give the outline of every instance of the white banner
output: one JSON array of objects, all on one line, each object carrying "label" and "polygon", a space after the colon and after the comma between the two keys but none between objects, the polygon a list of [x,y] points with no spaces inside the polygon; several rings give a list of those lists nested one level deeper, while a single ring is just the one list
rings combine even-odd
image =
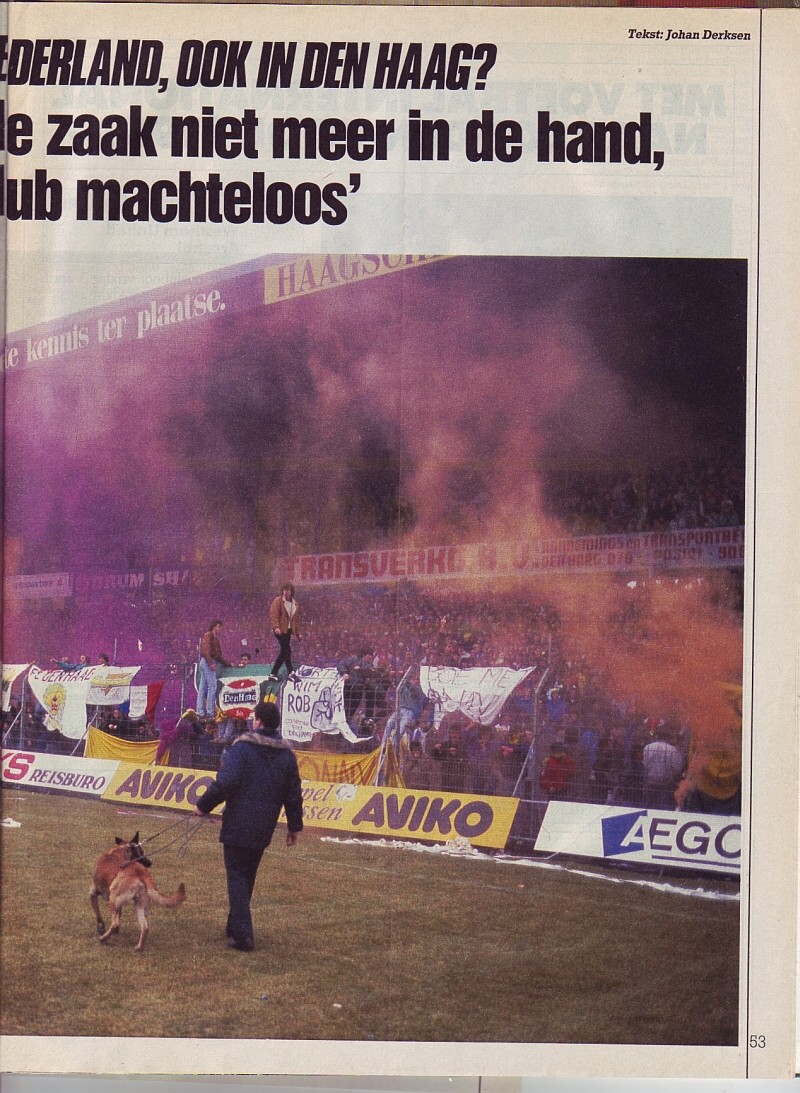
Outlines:
[{"label": "white banner", "polygon": [[343,696],[344,680],[335,668],[312,668],[303,666],[296,671],[297,678],[287,680],[283,688],[281,700],[281,732],[284,739],[306,743],[310,741],[315,733],[340,734],[352,743],[360,739],[352,732],[345,717]]},{"label": "white banner", "polygon": [[737,816],[723,816],[563,802],[550,802],[535,845],[535,850],[622,861],[637,861],[663,866],[702,869],[739,874],[741,867],[741,819]]},{"label": "white banner", "polygon": [[434,705],[434,720],[437,726],[446,712],[461,712],[471,719],[485,725],[492,724],[512,691],[532,672],[533,668],[517,669],[498,667],[464,669],[422,666],[420,670],[420,680],[422,688]]},{"label": "white banner", "polygon": [[119,760],[99,760],[47,754],[21,750],[10,750],[2,752],[2,781],[7,784],[46,788],[101,796],[111,781],[119,766]]},{"label": "white banner", "polygon": [[8,712],[10,706],[11,692],[13,684],[18,677],[28,670],[29,664],[14,665],[12,664],[4,664],[2,670],[2,710]]},{"label": "white banner", "polygon": [[86,731],[87,719],[87,699],[95,674],[103,670],[100,666],[90,666],[72,671],[44,670],[34,666],[29,669],[28,682],[36,698],[45,710],[45,722],[48,729],[60,731],[63,735],[73,739],[81,739]]},{"label": "white banner", "polygon": [[140,670],[140,666],[130,667],[111,667],[99,666],[91,682],[87,699],[88,705],[100,705],[117,706],[129,700],[132,680]]}]

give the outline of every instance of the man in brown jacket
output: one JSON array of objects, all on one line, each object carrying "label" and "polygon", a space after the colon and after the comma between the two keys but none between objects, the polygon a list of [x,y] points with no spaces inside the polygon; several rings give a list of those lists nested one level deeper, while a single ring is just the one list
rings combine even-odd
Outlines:
[{"label": "man in brown jacket", "polygon": [[279,643],[279,654],[272,666],[270,680],[277,681],[279,668],[285,664],[288,676],[293,673],[291,654],[291,637],[300,638],[300,608],[294,597],[294,585],[287,581],[282,587],[280,595],[273,600],[270,607],[270,625]]},{"label": "man in brown jacket", "polygon": [[198,665],[199,671],[198,698],[197,696],[198,714],[202,717],[214,717],[216,713],[217,681],[216,671],[218,665],[222,667],[231,667],[230,662],[223,657],[219,635],[223,626],[222,621],[214,618],[200,640]]}]

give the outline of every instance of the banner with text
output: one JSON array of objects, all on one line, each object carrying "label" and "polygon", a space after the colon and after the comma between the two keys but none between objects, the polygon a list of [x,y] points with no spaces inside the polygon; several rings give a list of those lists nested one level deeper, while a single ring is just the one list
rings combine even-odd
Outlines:
[{"label": "banner with text", "polygon": [[742,824],[739,816],[723,816],[563,802],[550,802],[535,844],[536,851],[584,856],[622,862],[643,862],[656,865],[737,874],[741,871],[742,843]]},{"label": "banner with text", "polygon": [[118,706],[129,701],[132,680],[140,670],[140,666],[130,667],[109,667],[99,666],[92,677],[87,697],[87,704],[92,705]]},{"label": "banner with text", "polygon": [[217,705],[223,717],[250,719],[257,702],[264,700],[273,700],[278,686],[270,680],[271,664],[248,664],[247,666],[217,669]]},{"label": "banner with text", "polygon": [[49,598],[60,598],[72,595],[72,574],[63,572],[58,573],[24,574],[6,577],[4,581],[4,593],[10,598],[28,599]]},{"label": "banner with text", "polygon": [[28,683],[35,697],[45,711],[45,723],[48,729],[60,731],[64,736],[74,739],[81,739],[86,731],[87,719],[87,700],[95,674],[101,670],[98,666],[89,666],[71,671],[45,670],[32,666],[28,674]]},{"label": "banner with text", "polygon": [[533,668],[515,669],[500,667],[461,669],[446,667],[433,667],[422,665],[420,669],[420,685],[434,706],[434,722],[439,725],[445,713],[460,712],[471,719],[485,725],[491,725],[514,689],[532,672]]},{"label": "banner with text", "polygon": [[21,750],[11,750],[2,752],[2,782],[12,785],[101,796],[117,771],[118,763],[114,760],[103,760],[47,754]]},{"label": "banner with text", "polygon": [[539,574],[564,574],[606,572],[621,573],[700,570],[708,568],[742,568],[744,564],[744,527],[723,527],[660,532],[616,533],[538,540],[373,550],[369,551],[302,555],[286,558],[278,566],[277,578],[312,584],[377,583],[404,579],[415,580],[524,577]]},{"label": "banner with text", "polygon": [[[348,754],[299,750],[295,752],[301,776],[305,780],[330,783],[347,783],[357,785],[371,785],[374,781],[380,764],[381,748],[361,754]],[[391,746],[387,749],[384,767],[385,784],[394,787],[403,785],[395,751]]]},{"label": "banner with text", "polygon": [[281,697],[281,731],[284,738],[302,743],[308,743],[316,733],[340,734],[353,743],[359,739],[352,731],[345,716],[344,701],[344,681],[335,668],[315,668],[303,666],[296,670],[295,679],[288,679],[284,685]]},{"label": "banner with text", "polygon": [[[402,789],[303,781],[304,822],[308,827],[321,828],[354,835],[390,836],[435,842],[451,841],[460,837],[477,846],[501,848],[505,845],[519,803],[517,799],[416,791]],[[120,763],[117,772],[103,794],[104,798],[119,803],[168,807],[190,811],[213,779],[213,773],[176,768],[166,768]]]}]

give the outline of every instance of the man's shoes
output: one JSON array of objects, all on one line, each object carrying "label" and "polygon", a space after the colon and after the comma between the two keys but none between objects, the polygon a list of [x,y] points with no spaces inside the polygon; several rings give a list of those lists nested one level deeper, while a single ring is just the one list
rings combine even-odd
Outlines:
[{"label": "man's shoes", "polygon": [[253,951],[254,947],[254,944],[252,940],[238,940],[234,938],[229,938],[225,945],[230,949],[247,952]]},{"label": "man's shoes", "polygon": [[300,677],[296,671],[292,671],[286,676],[287,680],[294,682],[299,681]]},{"label": "man's shoes", "polygon": [[279,677],[276,675],[271,673],[268,677],[268,681],[271,682],[278,682]]}]

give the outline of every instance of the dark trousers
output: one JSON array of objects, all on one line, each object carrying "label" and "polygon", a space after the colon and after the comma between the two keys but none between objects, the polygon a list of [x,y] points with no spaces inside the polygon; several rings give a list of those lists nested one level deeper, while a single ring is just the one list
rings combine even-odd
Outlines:
[{"label": "dark trousers", "polygon": [[293,671],[290,646],[291,638],[291,629],[288,632],[275,635],[280,647],[279,655],[272,665],[272,674],[277,675],[281,665],[285,664],[288,674]]},{"label": "dark trousers", "polygon": [[264,850],[223,844],[224,862],[226,869],[229,909],[226,931],[229,937],[241,942],[253,942],[253,928],[250,905],[257,872]]}]

